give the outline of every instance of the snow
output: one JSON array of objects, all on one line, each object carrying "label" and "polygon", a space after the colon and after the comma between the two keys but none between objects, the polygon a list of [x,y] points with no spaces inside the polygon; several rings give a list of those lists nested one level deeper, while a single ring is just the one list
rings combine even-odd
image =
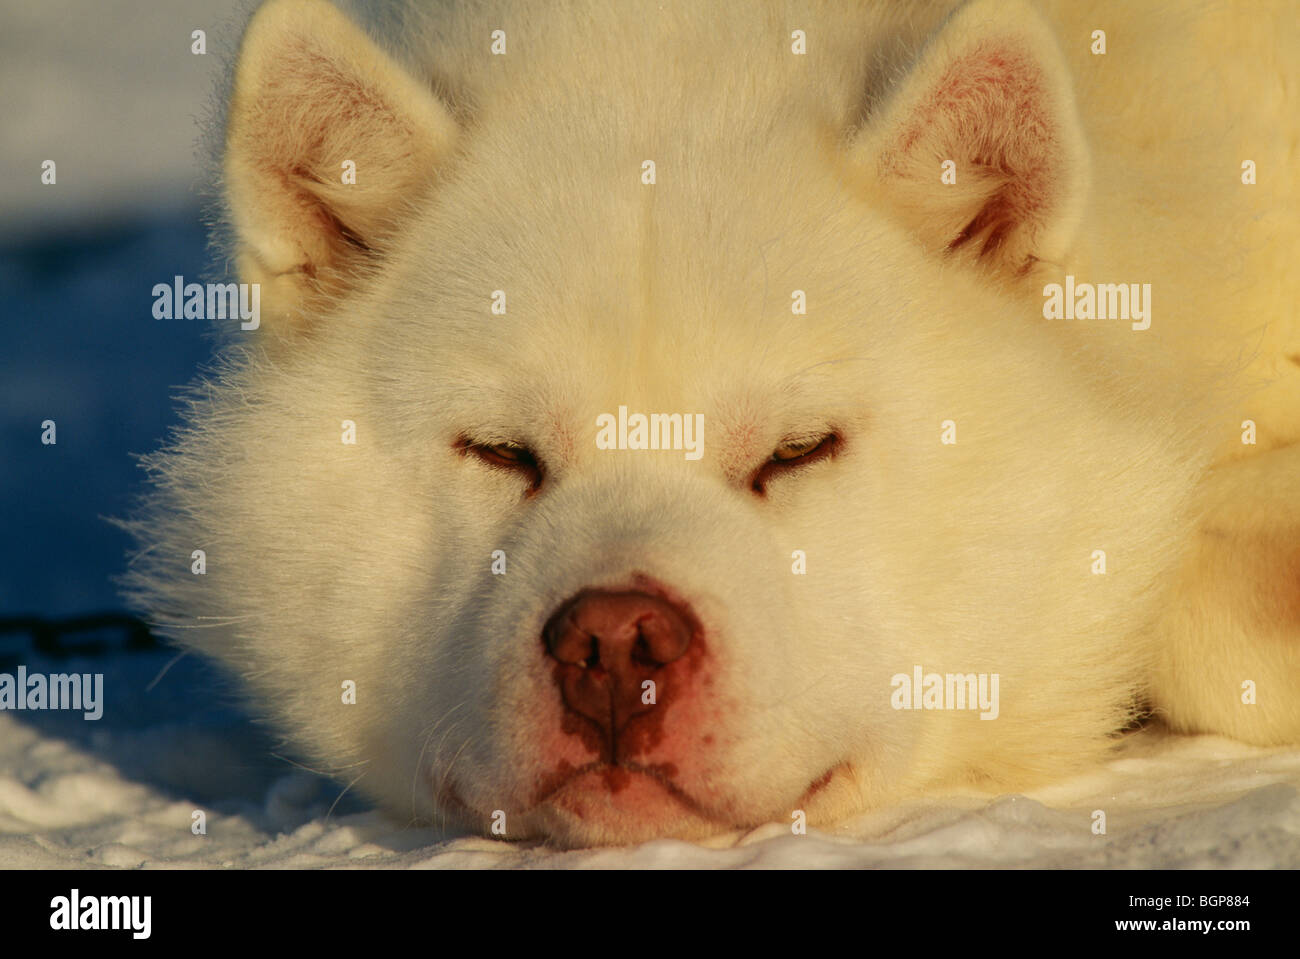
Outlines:
[{"label": "snow", "polygon": [[[175,655],[169,651],[52,660],[27,652],[28,671],[105,672],[105,713],[100,721],[85,721],[79,713],[16,711],[0,712],[0,868],[665,868],[962,867],[1255,868],[1300,866],[1300,749],[1260,749],[1214,737],[1176,737],[1151,727],[1130,737],[1104,767],[1027,796],[949,796],[878,810],[836,826],[795,836],[786,822],[717,837],[703,845],[664,839],[633,847],[559,851],[535,842],[515,842],[408,827],[289,760],[272,755],[275,748],[237,709],[223,704],[219,682],[203,664],[182,658],[151,690],[146,688]],[[1092,813],[1105,810],[1107,835],[1092,834]],[[206,835],[190,831],[195,809],[206,813]]]}]

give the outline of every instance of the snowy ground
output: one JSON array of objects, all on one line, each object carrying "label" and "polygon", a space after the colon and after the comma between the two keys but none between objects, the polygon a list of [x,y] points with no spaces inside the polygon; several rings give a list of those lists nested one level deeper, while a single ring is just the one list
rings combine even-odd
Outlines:
[{"label": "snowy ground", "polygon": [[[172,657],[169,651],[55,661],[28,656],[29,671],[103,671],[107,693],[104,717],[95,723],[64,713],[0,712],[0,868],[134,867],[291,868],[402,867],[424,868],[821,867],[1079,867],[1252,868],[1300,866],[1300,750],[1259,750],[1221,739],[1168,737],[1150,730],[1133,737],[1106,768],[1032,796],[950,798],[879,811],[829,831],[794,837],[787,824],[774,824],[700,845],[664,840],[632,848],[556,852],[539,846],[409,829],[360,803],[337,786],[270,754],[272,748],[235,709],[220,706],[215,680],[202,664],[182,659],[151,689],[145,689]],[[1106,811],[1107,835],[1093,836],[1091,815],[1096,808]],[[191,834],[192,813],[198,808],[207,815],[207,835]]]}]

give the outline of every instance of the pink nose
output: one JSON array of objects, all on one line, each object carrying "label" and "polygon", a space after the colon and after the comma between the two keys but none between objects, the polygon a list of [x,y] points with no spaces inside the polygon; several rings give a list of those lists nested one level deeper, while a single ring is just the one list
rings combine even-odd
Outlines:
[{"label": "pink nose", "polygon": [[670,601],[639,591],[614,592],[591,590],[581,592],[559,608],[542,630],[546,650],[558,663],[556,676],[566,708],[598,726],[612,762],[618,760],[618,742],[629,719],[657,708],[655,699],[647,695],[646,680],[656,681],[665,666],[682,658],[689,650],[697,629],[693,615]]}]

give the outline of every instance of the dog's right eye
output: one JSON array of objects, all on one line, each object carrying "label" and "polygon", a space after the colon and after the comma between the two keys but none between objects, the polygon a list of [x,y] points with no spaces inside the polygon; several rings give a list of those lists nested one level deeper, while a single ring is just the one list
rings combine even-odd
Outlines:
[{"label": "dog's right eye", "polygon": [[540,487],[543,476],[541,461],[528,447],[514,443],[491,444],[477,443],[463,437],[456,445],[463,455],[471,455],[487,465],[494,468],[517,473],[525,477],[528,482],[528,495],[536,492]]}]

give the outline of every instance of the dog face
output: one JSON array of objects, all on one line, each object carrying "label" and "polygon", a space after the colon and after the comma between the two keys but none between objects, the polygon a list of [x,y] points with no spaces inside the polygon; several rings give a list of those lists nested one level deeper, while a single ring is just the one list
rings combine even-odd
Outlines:
[{"label": "dog face", "polygon": [[[1066,250],[1087,188],[1087,165],[1063,69],[1045,27],[998,4],[975,4],[935,27],[904,80],[877,95],[859,124],[855,60],[798,83],[781,43],[749,65],[751,90],[697,67],[655,82],[611,66],[662,49],[665,27],[624,23],[624,45],[563,83],[540,80],[564,55],[536,56],[494,82],[468,67],[470,100],[452,110],[327,4],[277,0],[255,17],[241,53],[227,131],[227,181],[243,279],[262,284],[266,324],[196,402],[187,432],[152,461],[158,488],[138,535],[157,548],[135,575],[140,602],[183,625],[202,615],[210,628],[174,634],[232,669],[295,746],[402,815],[575,845],[697,835],[805,814],[826,821],[940,782],[1023,783],[1097,753],[1129,713],[1148,652],[1139,637],[1186,534],[1182,512],[1199,464],[1178,430],[1151,430],[1144,400],[1177,414],[1166,385],[1130,376],[1103,339],[1066,340],[1041,322],[1038,266]],[[1000,677],[996,714],[899,708],[897,679],[915,670]],[[881,44],[916,28],[865,12],[847,25]],[[207,575],[178,574],[157,557],[207,550]],[[1089,575],[1098,549],[1143,571],[1125,577]],[[968,175],[947,189],[939,160],[950,155]]]}]

